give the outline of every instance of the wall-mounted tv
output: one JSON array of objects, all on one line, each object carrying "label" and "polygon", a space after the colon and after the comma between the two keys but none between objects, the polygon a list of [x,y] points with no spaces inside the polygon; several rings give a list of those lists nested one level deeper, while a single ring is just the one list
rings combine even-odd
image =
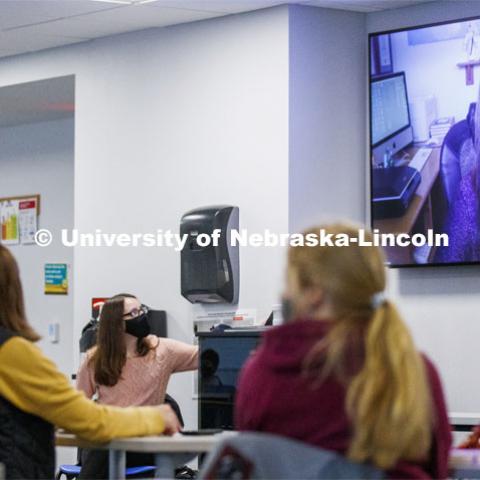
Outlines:
[{"label": "wall-mounted tv", "polygon": [[480,109],[478,105],[480,88],[480,17],[444,23],[369,34],[369,83],[370,153],[369,158],[371,187],[370,198],[372,229],[382,238],[389,266],[450,265],[480,263]]}]

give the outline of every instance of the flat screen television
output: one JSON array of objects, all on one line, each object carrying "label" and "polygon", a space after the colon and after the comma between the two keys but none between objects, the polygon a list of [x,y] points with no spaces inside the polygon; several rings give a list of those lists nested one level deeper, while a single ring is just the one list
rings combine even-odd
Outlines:
[{"label": "flat screen television", "polygon": [[400,267],[439,265],[480,264],[480,109],[477,105],[480,91],[480,17],[369,34],[369,146],[371,226],[375,234],[381,237],[389,266]]}]

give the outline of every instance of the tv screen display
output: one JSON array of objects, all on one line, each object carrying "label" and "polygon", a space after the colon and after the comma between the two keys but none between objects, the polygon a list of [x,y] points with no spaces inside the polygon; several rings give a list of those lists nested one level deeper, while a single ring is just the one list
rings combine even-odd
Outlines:
[{"label": "tv screen display", "polygon": [[394,266],[443,265],[480,263],[480,107],[477,108],[480,85],[480,17],[393,31],[373,33],[369,35],[369,88],[371,212],[372,228],[385,250],[388,264]]}]

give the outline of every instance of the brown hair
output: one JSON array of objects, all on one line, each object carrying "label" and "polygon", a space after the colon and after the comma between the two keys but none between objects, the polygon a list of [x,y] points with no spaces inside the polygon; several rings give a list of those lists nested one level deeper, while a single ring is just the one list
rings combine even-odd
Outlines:
[{"label": "brown hair", "polygon": [[[121,377],[122,370],[126,362],[127,357],[126,346],[124,336],[125,331],[124,308],[124,302],[125,298],[137,298],[133,295],[129,294],[117,294],[106,301],[102,308],[97,335],[97,342],[90,360],[94,367],[94,376],[96,383],[100,385],[113,386],[117,384]],[[152,348],[144,337],[137,340],[137,353],[141,356],[147,355]]]},{"label": "brown hair", "polygon": [[[349,459],[361,462],[368,461],[383,469],[391,468],[400,460],[418,460],[427,455],[430,447],[433,422],[431,397],[424,362],[417,350],[408,329],[391,301],[386,300],[376,305],[372,302],[374,295],[384,291],[386,284],[384,257],[380,248],[373,246],[363,246],[350,242],[349,246],[335,247],[331,246],[293,247],[289,250],[288,267],[301,289],[316,288],[322,289],[332,305],[333,319],[327,337],[316,343],[305,360],[305,371],[311,374],[313,365],[316,369],[317,378],[324,378],[325,374],[332,374],[338,377],[351,353],[351,338],[361,338],[363,358],[358,370],[348,379],[345,407],[353,425],[352,438],[348,452]],[[359,238],[359,228],[348,224],[340,223],[322,226],[303,232],[317,234],[322,229],[335,237],[340,234],[353,238]],[[372,242],[372,234],[366,231],[365,240]]]},{"label": "brown hair", "polygon": [[26,318],[25,312],[23,292],[17,263],[9,250],[0,244],[0,326],[33,342],[37,341],[41,338],[29,324]]}]

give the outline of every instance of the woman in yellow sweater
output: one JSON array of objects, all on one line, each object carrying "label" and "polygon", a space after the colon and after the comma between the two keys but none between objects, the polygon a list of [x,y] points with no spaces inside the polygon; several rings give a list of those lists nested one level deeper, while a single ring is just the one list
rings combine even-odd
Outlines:
[{"label": "woman in yellow sweater", "polygon": [[129,408],[108,407],[94,403],[72,387],[69,381],[57,368],[33,343],[40,338],[26,320],[21,283],[17,263],[9,251],[0,244],[0,462],[5,465],[7,479],[27,478],[44,479],[54,477],[55,458],[54,443],[54,425],[70,431],[87,440],[105,442],[117,437],[150,435],[163,433],[172,434],[180,430],[178,419],[169,406]]}]

